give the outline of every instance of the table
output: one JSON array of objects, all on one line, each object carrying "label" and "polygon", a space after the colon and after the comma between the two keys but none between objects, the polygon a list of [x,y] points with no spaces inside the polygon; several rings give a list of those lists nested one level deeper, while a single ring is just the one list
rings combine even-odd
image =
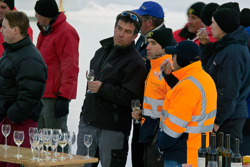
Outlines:
[{"label": "table", "polygon": [[[2,146],[0,143],[0,161],[5,162],[9,162],[18,164],[22,164],[26,167],[47,167],[51,166],[66,167],[71,167],[82,166],[86,163],[94,163],[98,162],[98,158],[90,157],[92,158],[86,159],[85,156],[77,155],[76,154],[74,158],[68,158],[67,156],[66,160],[59,160],[55,162],[49,161],[51,160],[48,161],[44,159],[40,162],[35,161],[31,161],[30,158],[32,157],[32,153],[30,148],[28,148],[20,147],[20,154],[24,157],[19,158],[19,159],[13,156],[16,155],[18,150],[17,151],[18,147],[16,146],[8,146],[10,147],[6,149],[2,148]],[[41,159],[41,155],[45,156],[43,154],[39,154]],[[36,158],[37,156],[37,151],[35,151],[36,153]],[[53,154],[49,155],[52,156],[52,155]],[[62,155],[57,156],[58,157]]]}]

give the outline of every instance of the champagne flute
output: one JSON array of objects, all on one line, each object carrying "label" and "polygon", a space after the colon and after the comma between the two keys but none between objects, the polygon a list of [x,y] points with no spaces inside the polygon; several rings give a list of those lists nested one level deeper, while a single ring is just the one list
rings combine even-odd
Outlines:
[{"label": "champagne flute", "polygon": [[[53,129],[52,132],[54,134],[60,135],[58,136],[60,137],[62,133],[61,129]],[[61,155],[57,152],[57,146],[55,149],[55,153],[53,154],[57,155]],[[60,139],[60,138],[59,137],[59,139]]]},{"label": "champagne flute", "polygon": [[38,150],[38,156],[37,161],[39,162],[43,160],[40,158],[40,153],[39,153],[41,148],[43,147],[43,134],[41,133],[36,133],[38,134],[34,134],[34,138],[36,145],[36,146]]},{"label": "champagne flute", "polygon": [[52,140],[50,146],[52,148],[53,154],[53,159],[52,157],[51,161],[57,161],[56,157],[55,159],[55,154],[54,153],[55,149],[58,145],[59,139],[59,135],[57,134],[53,134],[52,136]]},{"label": "champagne flute", "polygon": [[[140,100],[138,99],[133,99],[131,103],[131,106],[132,110],[136,112],[137,114],[140,109]],[[141,123],[137,120],[135,120],[135,124]]]},{"label": "champagne flute", "polygon": [[22,131],[14,131],[13,138],[15,143],[18,147],[18,154],[13,156],[19,158],[23,156],[19,154],[19,148],[22,143],[23,143],[24,139],[24,132]]},{"label": "champagne flute", "polygon": [[[86,72],[86,77],[88,81],[93,81],[95,77],[94,70],[92,69],[88,70]],[[93,93],[89,90],[87,90],[87,93]]]},{"label": "champagne flute", "polygon": [[5,148],[9,148],[9,146],[7,146],[7,137],[10,133],[11,129],[11,126],[8,124],[2,124],[1,131],[2,129],[2,133],[5,137],[5,145],[1,147]]},{"label": "champagne flute", "polygon": [[45,159],[52,159],[47,155],[51,154],[48,152],[48,149],[52,141],[52,129],[46,128],[45,127],[43,137],[45,148],[46,146],[46,155]]},{"label": "champagne flute", "polygon": [[62,149],[62,153],[61,157],[58,158],[61,160],[67,159],[63,156],[64,151],[64,147],[67,145],[68,137],[67,133],[61,133],[59,137],[60,138],[59,141],[59,145],[60,145]]},{"label": "champagne flute", "polygon": [[90,158],[89,153],[89,147],[91,146],[93,139],[92,135],[90,134],[85,134],[84,137],[84,143],[85,145],[88,149],[88,153],[86,157],[86,158]]},{"label": "champagne flute", "polygon": [[[42,136],[43,138],[44,133],[44,129],[39,129],[39,134],[43,135]],[[45,151],[44,150],[44,146],[42,146],[42,148],[41,153],[44,154],[47,152]]]},{"label": "champagne flute", "polygon": [[70,131],[67,132],[68,139],[68,143],[70,147],[69,148],[69,154],[65,155],[69,157],[73,157],[75,156],[71,154],[72,148],[72,146],[75,142],[76,137],[74,132]]}]

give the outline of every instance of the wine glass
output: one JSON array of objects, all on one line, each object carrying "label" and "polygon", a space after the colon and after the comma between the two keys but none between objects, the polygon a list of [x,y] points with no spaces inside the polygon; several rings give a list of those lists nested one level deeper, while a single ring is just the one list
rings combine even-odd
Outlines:
[{"label": "wine glass", "polygon": [[51,161],[57,161],[56,157],[55,159],[55,154],[54,153],[55,149],[58,145],[59,139],[59,135],[57,134],[53,134],[52,136],[52,140],[50,146],[52,148],[53,154],[53,159],[52,157]]},{"label": "wine glass", "polygon": [[[52,134],[56,134],[60,136],[59,137],[60,137],[62,133],[61,129],[53,129],[52,132]],[[57,155],[61,155],[57,152],[57,146],[55,149],[55,153],[53,154]],[[59,138],[59,139],[60,139],[61,138]]]},{"label": "wine glass", "polygon": [[69,150],[69,154],[65,155],[69,157],[73,157],[75,156],[71,154],[72,148],[72,146],[75,142],[76,137],[74,132],[70,131],[68,131],[67,134],[68,138]]},{"label": "wine glass", "polygon": [[38,158],[36,160],[39,162],[43,160],[40,158],[40,153],[39,155],[40,150],[43,146],[43,134],[41,133],[36,133],[38,134],[34,134],[34,140],[36,144],[36,146],[38,150]]},{"label": "wine glass", "polygon": [[45,128],[43,132],[43,138],[44,144],[46,148],[46,155],[45,159],[49,159],[51,158],[47,155],[51,154],[48,152],[48,149],[52,141],[52,129],[46,128]]},{"label": "wine glass", "polygon": [[[140,100],[138,99],[134,99],[133,101],[132,99],[131,106],[132,110],[136,112],[137,114],[140,109]],[[141,123],[137,120],[135,120],[135,122],[136,124]]]},{"label": "wine glass", "polygon": [[93,139],[91,134],[85,134],[84,137],[84,143],[85,145],[88,149],[88,153],[86,157],[86,158],[90,158],[89,153],[89,147],[91,146]]},{"label": "wine glass", "polygon": [[60,145],[62,149],[62,153],[61,157],[58,158],[62,160],[66,159],[63,155],[64,151],[64,147],[67,145],[68,137],[67,133],[61,133],[59,137],[60,138],[59,141],[59,145]]},{"label": "wine glass", "polygon": [[31,145],[31,149],[33,156],[31,159],[32,160],[36,160],[36,158],[34,152],[36,145],[34,141],[34,137],[33,139],[34,135],[34,134],[38,133],[38,129],[35,127],[30,127],[29,130],[29,140]]},{"label": "wine glass", "polygon": [[[43,135],[42,136],[43,138],[44,133],[44,129],[39,129],[39,134]],[[44,151],[44,146],[42,146],[42,150],[40,151],[43,155],[44,153],[45,155],[46,151]]]},{"label": "wine glass", "polygon": [[11,129],[11,126],[8,124],[2,124],[1,131],[2,129],[2,133],[5,137],[5,145],[1,147],[5,148],[9,148],[9,146],[7,146],[7,137],[10,133]]},{"label": "wine glass", "polygon": [[19,148],[22,143],[23,143],[24,139],[24,132],[22,131],[14,131],[13,138],[15,143],[18,147],[18,154],[13,156],[19,158],[23,156],[19,154]]},{"label": "wine glass", "polygon": [[[88,70],[86,72],[86,77],[88,81],[93,81],[95,77],[94,70],[92,69]],[[89,90],[87,90],[87,93],[93,93]]]}]

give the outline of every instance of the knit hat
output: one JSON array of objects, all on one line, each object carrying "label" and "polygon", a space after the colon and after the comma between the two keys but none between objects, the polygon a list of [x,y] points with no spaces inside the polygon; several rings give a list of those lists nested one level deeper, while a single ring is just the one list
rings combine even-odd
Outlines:
[{"label": "knit hat", "polygon": [[240,11],[239,4],[236,2],[227,2],[229,3],[225,3],[218,7],[218,9],[226,8],[230,8],[236,10],[238,13],[239,15]]},{"label": "knit hat", "polygon": [[167,46],[171,46],[172,44],[173,37],[172,33],[172,29],[168,28],[162,28],[151,32],[150,33],[147,38],[151,38],[155,40],[156,42],[160,44],[162,48],[165,48]]},{"label": "knit hat", "polygon": [[57,15],[59,11],[58,6],[55,0],[38,0],[35,5],[35,11],[40,15],[44,17],[53,18]]},{"label": "knit hat", "polygon": [[216,22],[221,29],[226,33],[230,33],[234,31],[240,26],[239,19],[239,15],[234,9],[228,8],[222,8],[224,9],[220,9],[213,13],[213,17]]},{"label": "knit hat", "polygon": [[15,9],[14,8],[14,0],[0,0],[5,3],[6,3],[11,10]]},{"label": "knit hat", "polygon": [[212,15],[217,9],[219,5],[216,3],[210,3],[206,5],[202,8],[200,16],[200,18],[202,21],[206,26],[210,26],[212,23],[211,18],[212,20]]},{"label": "knit hat", "polygon": [[147,1],[143,3],[139,9],[132,10],[132,11],[137,13],[138,14],[142,16],[143,15],[148,15],[153,16],[159,18],[164,18],[164,14],[162,6],[155,2],[151,1]]},{"label": "knit hat", "polygon": [[198,61],[200,57],[201,53],[199,46],[196,43],[189,40],[179,42],[176,46],[171,46],[166,48],[168,49],[165,49],[166,54],[177,54],[177,63],[180,67],[184,67],[190,64],[190,61]]},{"label": "knit hat", "polygon": [[240,25],[244,26],[245,28],[250,26],[250,9],[248,8],[244,8],[241,12],[239,17],[240,21]]},{"label": "knit hat", "polygon": [[195,15],[200,18],[200,14],[202,9],[205,5],[206,4],[202,2],[199,2],[195,3],[188,9],[187,14],[190,14]]}]

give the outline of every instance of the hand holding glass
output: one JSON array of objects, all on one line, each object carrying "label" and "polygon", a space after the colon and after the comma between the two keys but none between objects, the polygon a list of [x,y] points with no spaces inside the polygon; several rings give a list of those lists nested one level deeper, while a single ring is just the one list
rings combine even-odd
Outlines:
[{"label": "hand holding glass", "polygon": [[19,158],[23,156],[19,154],[19,148],[22,143],[23,143],[24,139],[24,132],[22,131],[14,131],[13,138],[15,143],[18,147],[18,154],[13,157],[15,157]]},{"label": "hand holding glass", "polygon": [[[95,77],[94,70],[92,69],[88,70],[86,72],[86,77],[88,81],[93,81]],[[87,90],[87,93],[91,93],[91,91],[89,90]]]},{"label": "hand holding glass", "polygon": [[90,158],[89,153],[89,147],[91,146],[93,139],[91,134],[85,134],[84,137],[84,143],[85,145],[88,149],[88,153],[86,157],[86,158]]},{"label": "hand holding glass", "polygon": [[[132,99],[131,106],[131,107],[134,113],[135,111],[137,114],[140,109],[140,100],[138,99],[134,99],[133,101]],[[137,120],[135,120],[135,122],[136,124],[141,123]]]},{"label": "hand holding glass", "polygon": [[7,146],[7,137],[10,133],[11,129],[11,126],[8,124],[2,124],[1,131],[2,129],[2,134],[4,135],[5,139],[5,145],[1,147],[5,148],[9,148],[9,146]]}]

